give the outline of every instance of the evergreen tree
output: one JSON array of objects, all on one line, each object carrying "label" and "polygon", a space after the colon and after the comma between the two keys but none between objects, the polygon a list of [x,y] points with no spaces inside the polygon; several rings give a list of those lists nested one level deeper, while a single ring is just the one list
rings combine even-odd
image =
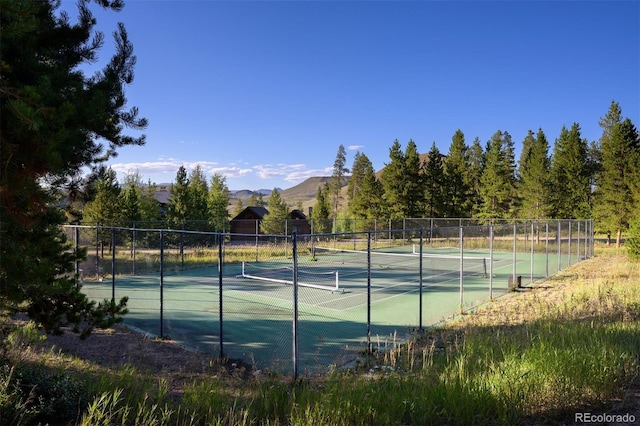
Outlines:
[{"label": "evergreen tree", "polygon": [[600,139],[601,159],[601,171],[598,182],[594,214],[600,225],[607,230],[616,232],[616,246],[620,247],[622,232],[628,229],[633,217],[637,211],[637,206],[634,199],[634,187],[637,177],[634,172],[640,149],[640,142],[637,129],[627,117],[623,122],[620,118],[621,112],[618,103],[613,102],[606,116],[601,119],[600,124],[603,129],[603,133]]},{"label": "evergreen tree", "polygon": [[445,216],[445,194],[443,193],[445,176],[442,156],[434,141],[425,161],[423,169],[424,192],[424,212],[426,216],[432,218]]},{"label": "evergreen tree", "polygon": [[341,193],[344,181],[345,174],[349,172],[349,170],[346,166],[346,151],[343,145],[340,145],[338,149],[334,163],[330,186],[331,190],[330,195],[332,210],[332,214],[334,218],[337,217],[338,211],[340,208],[342,197]]},{"label": "evergreen tree", "polygon": [[551,188],[549,178],[550,161],[549,154],[549,145],[543,130],[541,128],[535,137],[531,129],[523,142],[523,147],[519,163],[519,195],[521,199],[520,217],[524,218],[537,219],[548,218],[551,214]]},{"label": "evergreen tree", "polygon": [[142,216],[141,206],[142,190],[142,184],[140,175],[136,173],[125,175],[120,194],[120,202],[121,210],[120,214],[122,223],[126,226],[132,226],[134,222],[140,221]]},{"label": "evergreen tree", "polygon": [[481,177],[483,172],[485,160],[485,154],[481,144],[480,139],[476,137],[469,149],[469,164],[467,172],[465,175],[465,181],[469,190],[467,199],[470,205],[470,209],[471,217],[475,217],[480,213],[482,202],[480,187],[481,187]]},{"label": "evergreen tree", "polygon": [[324,188],[321,186],[318,187],[315,206],[313,208],[311,216],[313,223],[313,233],[326,233],[331,232],[332,226],[332,222],[330,218],[331,212],[331,208],[328,200],[326,194],[328,194],[330,190],[329,184],[325,182]]},{"label": "evergreen tree", "polygon": [[243,199],[237,198],[234,208],[233,213],[233,217],[235,217],[241,213],[244,209],[244,206],[242,200]]},{"label": "evergreen tree", "polygon": [[217,173],[212,176],[208,197],[208,215],[210,223],[214,226],[215,231],[221,232],[229,229],[229,213],[227,208],[230,201],[230,192],[226,184],[226,179],[222,174]]},{"label": "evergreen tree", "polygon": [[381,175],[381,180],[384,191],[384,204],[386,208],[386,217],[392,219],[399,219],[405,217],[404,198],[406,169],[404,153],[402,152],[400,142],[396,139],[393,143],[389,151],[390,162],[386,163]]},{"label": "evergreen tree", "polygon": [[[95,182],[95,192],[94,199],[86,204],[83,213],[84,222],[88,224],[96,224],[106,226],[118,226],[122,216],[122,212],[120,195],[121,193],[121,188],[117,180],[116,172],[109,168],[102,168],[97,169],[97,178]],[[110,238],[110,231],[103,229],[104,238]]]},{"label": "evergreen tree", "polygon": [[568,219],[573,218],[588,218],[590,214],[590,179],[587,155],[587,142],[581,138],[580,128],[578,124],[574,123],[569,131],[564,125],[560,134],[556,140],[551,161],[550,174],[552,189],[552,197],[553,213],[556,218]]},{"label": "evergreen tree", "polygon": [[155,196],[157,189],[157,185],[149,181],[146,186],[143,186],[140,199],[140,219],[146,227],[154,227],[159,225],[153,224],[162,220],[162,211],[159,203]]},{"label": "evergreen tree", "polygon": [[443,214],[447,217],[470,217],[472,209],[472,200],[469,196],[470,186],[466,176],[468,172],[469,164],[469,155],[463,132],[459,128],[453,135],[448,155],[444,160],[443,166],[444,178],[444,187],[443,192],[447,194]]},{"label": "evergreen tree", "polygon": [[478,216],[485,218],[509,218],[514,216],[515,180],[515,166],[512,142],[509,133],[498,130],[487,143],[485,154],[485,160],[480,182],[480,194],[482,202]]},{"label": "evergreen tree", "polygon": [[376,219],[381,212],[382,192],[382,187],[380,183],[376,178],[375,171],[371,162],[365,154],[357,152],[355,156],[350,179],[348,185],[348,192],[349,196],[348,205],[348,211],[353,217],[357,218]]},{"label": "evergreen tree", "polygon": [[289,206],[281,196],[277,188],[274,188],[268,200],[268,207],[269,213],[266,214],[263,219],[260,226],[263,233],[267,234],[284,235],[287,230],[286,222],[289,217]]},{"label": "evergreen tree", "polygon": [[185,221],[189,219],[189,210],[190,206],[189,193],[189,183],[186,170],[184,166],[180,166],[177,172],[175,181],[172,186],[169,202],[167,208],[167,221],[170,227],[176,229],[180,229],[183,225]]},{"label": "evergreen tree", "polygon": [[416,218],[423,217],[425,198],[424,200],[425,193],[423,189],[423,184],[422,173],[423,169],[417,147],[414,141],[410,139],[405,150],[404,156],[405,164],[405,173],[404,180],[403,197],[405,201],[404,216],[410,218]]},{"label": "evergreen tree", "polygon": [[258,202],[257,195],[255,191],[252,191],[251,196],[249,200],[249,204],[248,205],[253,207],[254,206],[258,206]]},{"label": "evergreen tree", "polygon": [[[61,2],[38,0],[0,0],[0,55],[2,67],[0,82],[0,115],[1,125],[0,162],[2,169],[0,176],[0,232],[2,239],[0,246],[0,308],[23,310],[48,331],[59,331],[61,325],[70,324],[79,327],[84,320],[90,332],[92,324],[115,321],[123,304],[112,303],[96,305],[82,295],[73,275],[75,255],[71,252],[59,225],[66,221],[63,212],[54,201],[66,184],[77,182],[83,168],[92,168],[113,156],[119,147],[144,144],[144,137],[134,137],[122,134],[124,128],[140,130],[147,126],[146,120],[137,118],[137,108],[126,109],[125,86],[132,82],[135,57],[124,26],[120,23],[115,34],[116,52],[103,68],[87,77],[83,71],[85,65],[94,63],[103,42],[103,35],[95,32],[96,22],[85,0],[78,1],[79,19],[73,25],[66,15],[56,13]],[[122,2],[100,1],[99,6],[117,11],[122,8]]]},{"label": "evergreen tree", "polygon": [[189,202],[187,220],[196,222],[191,225],[191,229],[202,229],[205,222],[207,222],[210,218],[208,214],[208,202],[209,190],[206,177],[200,165],[196,165],[189,175],[188,182],[188,198]]}]

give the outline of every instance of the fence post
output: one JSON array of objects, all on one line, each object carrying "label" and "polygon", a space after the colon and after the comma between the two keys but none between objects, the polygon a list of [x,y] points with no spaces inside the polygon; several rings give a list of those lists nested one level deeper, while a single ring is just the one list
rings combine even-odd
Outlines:
[{"label": "fence post", "polygon": [[549,224],[547,221],[545,224],[545,273],[545,277],[549,277],[549,252],[548,248],[549,238]]},{"label": "fence post", "polygon": [[163,297],[164,275],[164,231],[161,230],[160,233],[160,337],[162,338],[164,337],[163,328]]},{"label": "fence post", "polygon": [[516,284],[517,280],[517,269],[516,264],[517,266],[517,223],[514,223],[513,230],[513,255],[512,264],[513,262],[512,269],[512,283]]},{"label": "fence post", "polygon": [[532,220],[531,227],[531,234],[530,261],[530,282],[533,283],[534,279],[534,223]]},{"label": "fence post", "polygon": [[222,270],[223,266],[223,234],[218,234],[218,277],[219,317],[219,334],[220,356],[221,360],[224,356],[224,351],[223,316],[223,274]]},{"label": "fence post", "polygon": [[297,232],[292,232],[292,246],[293,268],[293,320],[292,324],[293,342],[293,372],[294,380],[298,378],[298,274],[297,251]]},{"label": "fence post", "polygon": [[419,232],[419,330],[422,331],[423,327],[423,228],[421,228]]},{"label": "fence post", "polygon": [[99,234],[100,228],[99,223],[96,223],[96,279],[98,280],[100,279],[99,272],[99,262],[100,254],[99,250],[100,240]]},{"label": "fence post", "polygon": [[464,265],[463,264],[463,256],[464,252],[463,245],[463,227],[459,227],[459,240],[460,260],[459,264],[460,266],[459,289],[459,293],[460,313],[464,312],[463,311],[463,295],[464,289],[463,278],[464,274],[463,269]]},{"label": "fence post", "polygon": [[561,222],[562,221],[558,220],[557,229],[557,252],[558,260],[557,271],[555,272],[560,272],[561,270],[561,240],[562,242],[561,233]]},{"label": "fence post", "polygon": [[132,239],[132,263],[133,261],[132,270],[132,275],[136,276],[136,223],[134,220],[133,224]]},{"label": "fence post", "polygon": [[367,234],[367,353],[370,354],[372,353],[371,338],[371,252],[370,239],[371,234],[369,231]]},{"label": "fence post", "polygon": [[489,299],[493,301],[493,253],[494,233],[493,224],[489,224],[489,229],[490,236],[489,243],[489,252],[490,250],[489,257]]},{"label": "fence post", "polygon": [[112,263],[111,267],[112,283],[112,302],[116,303],[115,302],[115,285],[116,253],[116,231],[115,227],[111,227],[111,235]]},{"label": "fence post", "polygon": [[[180,232],[180,247],[181,265],[181,269],[184,269],[184,232]],[[186,230],[185,229],[185,224],[183,220],[182,222],[182,231]]]},{"label": "fence post", "polygon": [[73,228],[74,230],[74,248],[75,258],[74,262],[75,266],[76,283],[77,285],[81,281],[80,272],[80,268],[79,270],[80,263],[78,259],[79,245],[79,227],[75,224]]},{"label": "fence post", "polygon": [[568,267],[571,266],[571,257],[572,229],[572,222],[573,221],[569,220],[568,239]]},{"label": "fence post", "polygon": [[580,222],[578,219],[577,224],[577,250],[576,248],[577,254],[577,260],[579,263],[580,259],[580,236],[580,232],[581,228],[580,226]]}]

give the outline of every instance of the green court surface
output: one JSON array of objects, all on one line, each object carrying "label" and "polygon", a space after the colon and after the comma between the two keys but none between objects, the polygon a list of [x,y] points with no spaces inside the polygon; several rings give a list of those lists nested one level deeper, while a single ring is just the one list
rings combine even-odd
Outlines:
[{"label": "green court surface", "polygon": [[[523,286],[552,274],[568,265],[568,258],[542,254],[494,252],[492,263],[488,251],[468,251],[464,253],[462,278],[459,271],[460,259],[452,249],[451,257],[422,257],[422,280],[420,280],[420,256],[372,257],[369,274],[361,254],[344,252],[326,253],[298,261],[298,283],[311,285],[298,287],[297,355],[300,372],[313,372],[349,362],[367,347],[368,335],[372,345],[382,350],[398,342],[420,327],[428,327],[507,292],[509,277],[515,274],[522,277]],[[82,290],[94,300],[129,297],[125,323],[156,336],[162,336],[199,351],[228,357],[252,363],[257,367],[287,372],[292,368],[294,331],[293,276],[292,260],[246,263],[246,276],[250,267],[273,281],[265,281],[244,277],[241,263],[222,265],[222,285],[219,279],[220,273],[217,267],[191,269],[164,275],[161,283],[160,274],[132,276],[116,275],[114,284],[109,276],[103,281],[85,281]]]}]

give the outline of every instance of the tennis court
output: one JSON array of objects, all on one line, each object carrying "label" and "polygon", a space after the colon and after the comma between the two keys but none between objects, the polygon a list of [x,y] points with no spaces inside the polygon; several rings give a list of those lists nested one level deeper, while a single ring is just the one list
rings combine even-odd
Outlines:
[{"label": "tennis court", "polygon": [[[198,267],[166,269],[147,273],[106,275],[103,280],[84,280],[83,291],[95,300],[128,297],[129,314],[125,316],[125,323],[156,336],[169,338],[193,349],[254,364],[257,368],[291,372],[293,357],[299,370],[309,373],[350,362],[369,347],[384,350],[399,343],[416,330],[431,326],[507,292],[510,280],[519,275],[524,284],[546,277],[581,258],[580,250],[560,243],[541,252],[528,245],[510,250],[434,244],[409,242],[373,249],[354,239],[340,246],[309,237],[297,246],[295,262],[289,236],[282,236],[278,249],[267,255],[257,252],[249,258],[231,260],[233,247],[227,247],[222,261]],[[280,250],[284,243],[288,251]],[[293,281],[298,284],[296,293]]]}]

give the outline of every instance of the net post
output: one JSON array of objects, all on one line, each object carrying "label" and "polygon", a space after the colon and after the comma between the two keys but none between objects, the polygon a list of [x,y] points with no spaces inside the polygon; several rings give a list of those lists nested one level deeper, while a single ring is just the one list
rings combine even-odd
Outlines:
[{"label": "net post", "polygon": [[297,258],[297,232],[292,232],[292,247],[293,269],[293,315],[292,326],[293,348],[292,347],[293,374],[294,380],[298,378],[298,369],[299,365],[298,354],[298,285],[297,269],[298,267]]},{"label": "net post", "polygon": [[335,290],[338,291],[339,291],[339,272],[340,271],[336,270],[335,277]]}]

